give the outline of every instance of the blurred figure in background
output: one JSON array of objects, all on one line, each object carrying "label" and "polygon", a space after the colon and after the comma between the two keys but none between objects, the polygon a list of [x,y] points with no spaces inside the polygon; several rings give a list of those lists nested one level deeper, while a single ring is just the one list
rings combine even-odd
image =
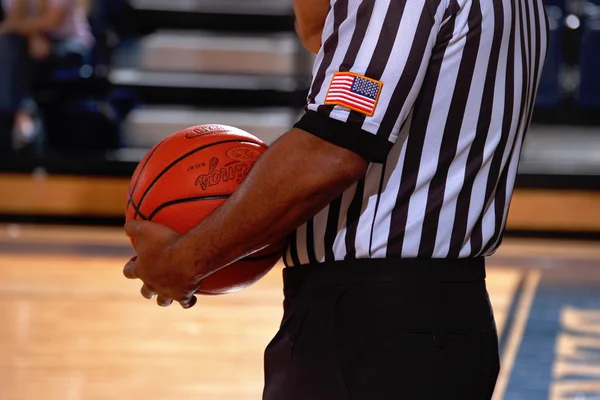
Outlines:
[{"label": "blurred figure in background", "polygon": [[14,142],[17,147],[32,143],[42,130],[42,126],[32,94],[37,77],[45,71],[64,66],[80,65],[91,50],[94,41],[87,18],[85,5],[79,0],[1,0],[5,18],[0,25],[0,153],[10,152]]}]

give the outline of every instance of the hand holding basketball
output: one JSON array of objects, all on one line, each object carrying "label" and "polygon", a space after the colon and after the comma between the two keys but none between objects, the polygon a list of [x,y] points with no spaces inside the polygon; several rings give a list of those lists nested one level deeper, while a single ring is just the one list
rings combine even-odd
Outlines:
[{"label": "hand holding basketball", "polygon": [[[180,289],[187,289],[191,281],[181,280],[194,255],[193,243],[186,256],[162,254],[163,250],[168,250],[172,235],[184,235],[196,227],[232,195],[249,173],[256,161],[269,147],[259,139],[240,129],[222,125],[198,125],[173,133],[154,146],[139,163],[132,177],[126,200],[126,215],[133,246],[137,247],[136,241],[144,242],[136,250],[144,255],[124,270],[134,273],[152,288],[144,286],[143,295],[151,298],[153,294],[159,294],[159,304],[170,300],[181,301],[179,297],[171,297],[165,300],[160,295],[186,295]],[[259,280],[272,269],[281,257],[286,243],[283,239],[206,275],[195,289],[196,294],[213,295],[231,293],[246,288]],[[154,222],[158,224],[136,224],[144,220]],[[168,281],[168,274],[173,274],[173,281]],[[162,289],[151,285],[165,285]],[[173,262],[172,257],[178,257],[177,262]],[[158,265],[161,257],[167,257]],[[142,272],[136,270],[142,268]]]},{"label": "hand holding basketball", "polygon": [[137,254],[124,268],[123,274],[130,279],[140,279],[144,283],[141,292],[145,298],[151,299],[158,295],[157,304],[164,307],[171,305],[173,301],[177,301],[185,308],[191,308],[197,300],[194,295],[201,285],[201,278],[195,276],[194,267],[186,257],[178,250],[176,245],[180,237],[177,232],[166,226],[148,221],[129,221],[125,226],[125,232],[133,241]]}]

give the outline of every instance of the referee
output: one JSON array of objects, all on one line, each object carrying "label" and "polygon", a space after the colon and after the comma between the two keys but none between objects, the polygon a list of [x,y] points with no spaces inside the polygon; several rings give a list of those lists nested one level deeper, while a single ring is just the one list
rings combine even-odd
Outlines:
[{"label": "referee", "polygon": [[203,277],[246,254],[288,235],[289,243],[284,259],[284,314],[281,327],[265,351],[265,400],[428,399],[491,399],[499,370],[498,339],[485,284],[485,257],[494,253],[502,239],[524,137],[528,128],[547,48],[548,24],[541,0],[296,0],[297,30],[306,47],[317,53],[313,79],[305,115],[262,156],[238,191],[195,229],[182,236],[163,226],[148,222],[130,222],[125,228],[128,235],[138,240],[138,255],[124,267],[126,277],[143,281],[142,295],[165,307],[177,300],[185,309],[195,305],[194,293]]}]

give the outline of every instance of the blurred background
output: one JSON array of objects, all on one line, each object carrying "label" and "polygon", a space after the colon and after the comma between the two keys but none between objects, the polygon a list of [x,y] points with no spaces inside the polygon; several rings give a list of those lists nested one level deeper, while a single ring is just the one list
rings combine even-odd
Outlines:
[{"label": "blurred background", "polygon": [[[311,76],[312,56],[301,47],[293,31],[293,12],[290,0],[78,0],[86,15],[86,27],[95,39],[82,51],[62,56],[58,61],[39,63],[32,85],[31,96],[35,105],[33,128],[24,134],[10,125],[14,120],[14,111],[0,105],[0,130],[4,139],[0,161],[0,218],[9,221],[44,221],[49,219],[120,224],[122,220],[124,185],[138,162],[148,149],[168,134],[195,124],[222,123],[240,127],[270,143],[287,130],[301,114]],[[551,28],[550,50],[538,96],[533,125],[526,139],[517,184],[514,212],[509,223],[510,231],[587,232],[600,230],[599,218],[564,215],[552,206],[574,211],[581,210],[581,203],[563,203],[576,200],[564,190],[587,191],[600,189],[600,4],[597,0],[546,0]],[[540,190],[559,190],[558,197],[536,197]],[[544,204],[552,208],[552,212],[542,212]],[[525,211],[525,206],[532,206],[536,213]]]},{"label": "blurred background", "polygon": [[[46,196],[42,208],[24,206],[23,199],[32,198],[25,192],[17,194],[4,178],[27,179],[27,174],[48,180],[48,190],[58,203],[73,200],[74,192],[51,189],[54,176],[127,178],[148,149],[168,134],[192,125],[208,123],[224,123],[245,129],[269,143],[285,132],[297,119],[304,103],[312,66],[311,56],[302,50],[294,34],[291,1],[235,1],[81,0],[81,5],[86,11],[88,28],[94,37],[94,43],[81,55],[42,65],[43,73],[36,74],[32,96],[36,104],[35,135],[22,135],[12,130],[11,152],[2,152],[0,171],[5,173],[0,180],[0,213],[8,217],[44,217],[50,215],[65,217],[122,217],[123,205],[120,197],[118,206],[105,204],[98,209],[69,208],[67,213],[54,209]],[[9,110],[1,118],[14,120],[14,110]]]},{"label": "blurred background", "polygon": [[[39,55],[26,104],[14,105],[7,94],[15,90],[11,80],[0,81],[0,314],[5,322],[0,328],[0,399],[123,399],[136,398],[168,399],[197,394],[209,399],[259,399],[263,349],[275,332],[280,316],[280,285],[277,274],[232,297],[203,299],[204,307],[191,317],[180,310],[156,310],[139,300],[137,284],[121,280],[120,269],[132,251],[122,232],[127,184],[138,162],[151,147],[170,133],[194,124],[221,123],[245,129],[270,144],[300,117],[310,83],[313,57],[302,48],[295,35],[292,0],[80,0],[71,33],[77,43],[51,43],[57,51],[49,56],[47,44],[26,45],[17,38],[0,39],[0,71],[20,71],[26,54]],[[531,128],[526,139],[508,223],[507,243],[492,261],[492,298],[500,323],[503,360],[510,367],[501,378],[498,399],[600,399],[600,363],[566,338],[558,345],[563,325],[585,327],[580,333],[600,335],[600,40],[600,0],[545,0],[551,29],[549,51]],[[1,21],[10,13],[9,7],[20,0],[2,0]],[[567,361],[575,358],[580,370],[569,378]],[[592,336],[585,346],[600,349],[600,337]]]}]

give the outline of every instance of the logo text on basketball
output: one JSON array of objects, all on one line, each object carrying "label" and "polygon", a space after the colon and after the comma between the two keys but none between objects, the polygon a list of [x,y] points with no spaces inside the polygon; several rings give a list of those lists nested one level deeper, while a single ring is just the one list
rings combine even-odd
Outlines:
[{"label": "logo text on basketball", "polygon": [[253,166],[255,162],[235,162],[220,168],[218,168],[219,160],[217,157],[212,157],[209,162],[209,169],[208,173],[199,175],[196,179],[195,184],[200,186],[203,190],[207,190],[207,188],[219,184],[219,183],[234,180],[239,184],[241,184],[248,174]]}]

